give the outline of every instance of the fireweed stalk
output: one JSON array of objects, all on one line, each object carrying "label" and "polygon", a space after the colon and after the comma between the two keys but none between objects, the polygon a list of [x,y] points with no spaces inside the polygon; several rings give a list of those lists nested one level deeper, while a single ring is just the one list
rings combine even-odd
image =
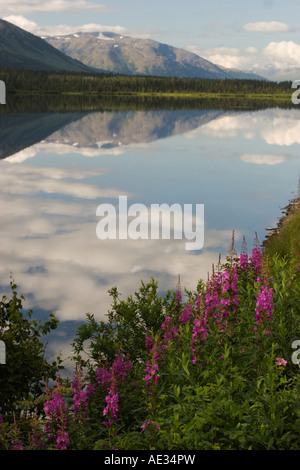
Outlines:
[{"label": "fireweed stalk", "polygon": [[253,250],[252,248],[251,265],[253,267],[257,274],[259,274],[261,271],[263,262],[263,258],[261,249],[259,246],[257,235],[258,234],[256,234]]},{"label": "fireweed stalk", "polygon": [[212,278],[208,279],[206,288],[205,297],[205,314],[206,322],[209,318],[213,318],[216,326],[222,331],[222,312],[220,300],[222,288],[222,272],[215,272],[213,265],[212,267]]},{"label": "fireweed stalk", "polygon": [[86,427],[88,423],[88,392],[84,388],[84,381],[82,375],[82,371],[81,364],[79,364],[75,372],[75,376],[72,384],[73,392],[73,407],[74,417]]},{"label": "fireweed stalk", "polygon": [[179,323],[183,325],[183,324],[188,323],[191,319],[193,315],[193,305],[189,304],[187,304],[179,316]]},{"label": "fireweed stalk", "polygon": [[259,285],[258,290],[257,299],[255,311],[255,321],[258,327],[254,328],[254,332],[255,331],[259,330],[261,333],[268,334],[270,333],[269,329],[271,322],[273,310],[273,288],[270,288],[266,285]]},{"label": "fireweed stalk", "polygon": [[[153,344],[150,350],[149,349],[150,360],[147,361],[145,370],[146,374],[144,378],[145,383],[148,388],[148,394],[152,396],[153,386],[157,384],[159,379],[159,362],[161,358],[161,354],[158,350],[158,346],[160,341],[160,334],[159,334]],[[168,317],[165,321],[171,319],[172,318]]]},{"label": "fireweed stalk", "polygon": [[12,431],[13,429],[13,439],[11,440],[12,450],[24,450],[22,440],[18,437],[19,435],[19,430],[16,422],[15,413],[13,413],[14,421]]},{"label": "fireweed stalk", "polygon": [[46,431],[49,435],[49,441],[56,439],[56,446],[58,450],[66,450],[69,443],[69,435],[67,431],[67,427],[69,422],[66,406],[63,397],[61,393],[60,383],[56,382],[54,390],[50,391],[47,385],[46,392],[46,396],[47,398],[44,404],[44,409],[45,413],[48,418],[48,421],[46,425]]},{"label": "fireweed stalk", "polygon": [[245,237],[243,237],[242,250],[242,251],[239,258],[241,270],[243,271],[247,270],[249,261],[248,258],[247,247]]},{"label": "fireweed stalk", "polygon": [[196,300],[196,316],[194,320],[193,330],[192,335],[191,349],[193,353],[192,363],[196,365],[197,359],[197,343],[204,347],[206,341],[208,330],[208,313],[205,309],[202,313],[202,305],[203,303],[202,296],[198,296]]},{"label": "fireweed stalk", "polygon": [[[165,353],[169,346],[169,345],[174,343],[179,336],[178,336],[180,331],[178,327],[177,326],[173,324],[173,321],[171,317],[167,315],[165,318],[165,320],[161,326],[160,339],[161,344],[162,342],[161,349],[161,353]],[[155,356],[155,360],[160,360],[160,356],[158,352],[158,344],[156,345]]]},{"label": "fireweed stalk", "polygon": [[141,427],[142,431],[145,433],[145,437],[150,444],[151,448],[155,448],[155,444],[157,440],[157,435],[160,430],[161,429],[159,424],[154,421],[150,419],[147,419],[143,424]]},{"label": "fireweed stalk", "polygon": [[[254,254],[254,259],[255,269],[257,273],[256,282],[257,296],[255,312],[255,321],[257,325],[254,329],[254,331],[259,331],[260,334],[269,334],[270,332],[269,328],[270,328],[273,312],[273,288],[269,286],[269,262],[268,258],[263,270],[262,268],[263,264],[263,258],[261,250],[257,247],[253,248]],[[252,259],[253,261],[253,254]]]},{"label": "fireweed stalk", "polygon": [[[234,244],[234,232],[233,230],[232,239],[232,243],[231,247],[230,254],[227,258],[229,262],[229,265],[223,274],[222,279],[222,294],[220,303],[221,303],[223,312],[222,315],[222,319],[224,323],[224,331],[227,331],[227,336],[230,337],[233,332],[233,324],[237,322],[236,313],[239,302],[238,293],[238,287],[237,258],[235,249]],[[243,250],[245,250],[245,240],[243,240]]]},{"label": "fireweed stalk", "polygon": [[32,444],[33,450],[44,450],[45,446],[43,436],[43,432],[41,428],[41,424],[39,419],[38,418],[37,414],[37,410],[36,410],[32,420],[31,426],[32,428]]},{"label": "fireweed stalk", "polygon": [[103,416],[107,416],[107,421],[103,421],[104,426],[109,428],[114,424],[112,423],[117,423],[118,417],[118,407],[119,395],[118,390],[131,370],[131,361],[124,361],[124,359],[118,352],[113,363],[110,373],[105,374],[105,370],[101,370],[102,379],[102,383],[109,383],[109,388],[107,396],[105,398],[106,405],[103,411]]},{"label": "fireweed stalk", "polygon": [[[172,331],[173,329],[171,316],[166,316],[164,323],[163,323],[160,331],[155,339],[152,339],[152,346],[147,350],[150,357],[146,364],[145,372],[146,372],[144,379],[147,389],[147,395],[149,398],[148,404],[149,408],[149,417],[141,426],[142,431],[146,432],[148,441],[152,446],[156,439],[156,434],[160,429],[159,424],[155,424],[155,418],[157,403],[157,399],[155,391],[157,385],[160,377],[159,374],[159,365],[161,360],[163,360],[163,354],[168,350],[169,342],[173,340],[173,335]],[[163,335],[165,330],[167,330],[167,336],[164,343],[161,345]],[[148,346],[150,343],[148,338],[148,340]]]},{"label": "fireweed stalk", "polygon": [[[230,323],[232,328],[233,324],[237,321],[236,316],[237,309],[239,302],[238,294],[238,290],[237,286],[238,282],[237,266],[235,265],[225,271],[223,278],[222,294],[221,304],[223,307],[223,313],[222,318],[225,324],[225,332]],[[232,335],[232,330],[228,331],[228,335]]]}]

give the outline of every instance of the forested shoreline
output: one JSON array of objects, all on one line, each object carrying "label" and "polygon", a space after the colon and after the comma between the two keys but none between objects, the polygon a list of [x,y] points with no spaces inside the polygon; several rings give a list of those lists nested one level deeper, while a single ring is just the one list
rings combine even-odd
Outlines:
[{"label": "forested shoreline", "polygon": [[286,81],[278,83],[265,80],[235,79],[212,79],[176,78],[149,76],[134,76],[107,74],[85,74],[73,72],[53,72],[24,70],[5,68],[1,68],[0,79],[4,81],[6,85],[7,94],[27,92],[36,94],[45,93],[84,93],[107,94],[112,93],[117,94],[121,93],[132,94],[154,93],[171,94],[214,94],[221,95],[225,94],[248,95],[291,95],[291,81]]}]

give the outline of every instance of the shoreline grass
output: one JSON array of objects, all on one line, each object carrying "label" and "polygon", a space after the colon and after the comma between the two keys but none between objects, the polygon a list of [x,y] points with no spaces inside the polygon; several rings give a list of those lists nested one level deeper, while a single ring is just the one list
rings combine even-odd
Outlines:
[{"label": "shoreline grass", "polygon": [[189,99],[236,99],[240,100],[244,99],[251,100],[251,99],[283,101],[291,103],[291,93],[277,93],[273,94],[255,93],[223,93],[201,92],[130,92],[114,91],[110,92],[82,91],[56,91],[58,92],[47,90],[19,90],[17,91],[11,91],[7,93],[8,96],[19,95],[17,96],[30,95],[54,95],[61,96],[59,95],[91,96],[95,96],[99,97],[104,96],[117,96],[115,97],[126,96],[168,98],[180,99],[182,98]]},{"label": "shoreline grass", "polygon": [[279,221],[277,226],[264,241],[264,245],[266,252],[270,257],[276,254],[281,257],[286,257],[298,260],[300,261],[300,197],[296,197],[285,209],[286,213]]}]

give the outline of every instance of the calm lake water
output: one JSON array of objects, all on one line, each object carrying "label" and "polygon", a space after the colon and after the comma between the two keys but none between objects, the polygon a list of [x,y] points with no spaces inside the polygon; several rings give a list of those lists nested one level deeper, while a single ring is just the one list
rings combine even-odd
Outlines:
[{"label": "calm lake water", "polygon": [[[182,286],[193,290],[201,277],[205,280],[213,262],[217,264],[220,252],[223,260],[230,248],[232,231],[235,230],[235,248],[240,252],[243,235],[251,252],[256,231],[261,243],[266,235],[266,228],[274,227],[282,214],[281,209],[297,195],[300,172],[300,110],[296,107],[271,107],[212,106],[201,103],[190,107],[142,106],[118,107],[122,110],[101,108],[93,110],[40,112],[27,110],[0,114],[0,194],[1,216],[0,251],[0,275],[1,293],[7,293],[11,271],[21,293],[25,295],[25,307],[34,309],[39,316],[52,311],[62,324],[48,345],[48,354],[69,354],[68,345],[73,338],[77,325],[84,320],[87,312],[93,313],[97,319],[104,319],[110,304],[109,289],[116,285],[124,299],[139,288],[141,279],[148,281],[153,276],[158,282],[161,292],[175,288],[180,273]],[[153,204],[204,204],[205,235],[203,249],[196,251],[186,251],[185,239],[155,240],[98,240],[96,229],[99,218],[95,211],[100,204],[109,203],[117,207],[120,195],[128,196],[128,204],[141,203],[148,208]]]}]

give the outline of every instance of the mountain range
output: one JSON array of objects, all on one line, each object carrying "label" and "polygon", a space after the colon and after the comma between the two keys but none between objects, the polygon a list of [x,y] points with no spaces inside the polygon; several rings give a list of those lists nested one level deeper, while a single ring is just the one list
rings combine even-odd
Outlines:
[{"label": "mountain range", "polygon": [[265,80],[265,78],[253,73],[228,69],[216,65],[191,52],[149,39],[142,39],[119,35],[109,32],[78,33],[56,37],[38,37],[0,18],[0,66],[34,70],[71,71],[90,73],[95,72],[115,73],[129,75],[145,75],[169,77],[191,78],[228,79],[238,78],[243,79],[256,79]]},{"label": "mountain range", "polygon": [[47,42],[67,55],[87,65],[92,68],[108,72],[131,75],[144,75],[185,78],[198,78],[221,79],[240,78],[265,79],[257,74],[228,69],[219,66],[191,52],[149,39],[143,39],[120,35],[109,32],[98,32],[86,33],[78,32],[78,33],[54,37],[43,37]]}]

